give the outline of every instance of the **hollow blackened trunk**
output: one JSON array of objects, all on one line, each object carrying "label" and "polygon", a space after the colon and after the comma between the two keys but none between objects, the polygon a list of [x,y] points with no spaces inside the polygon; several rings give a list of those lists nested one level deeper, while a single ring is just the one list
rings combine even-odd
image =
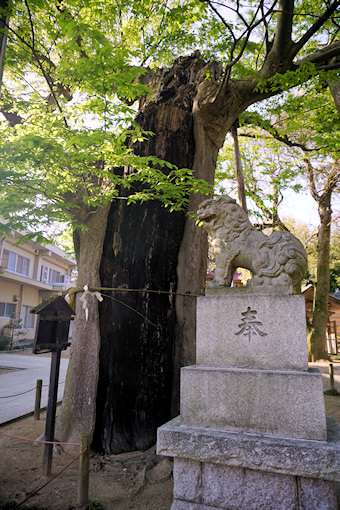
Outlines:
[{"label": "hollow blackened trunk", "polygon": [[[115,453],[138,449],[146,449],[155,443],[157,427],[169,419],[172,387],[173,349],[176,319],[175,295],[150,293],[143,289],[159,290],[171,292],[177,290],[177,257],[183,234],[186,216],[185,212],[169,212],[157,202],[127,206],[124,200],[113,202],[110,212],[101,268],[102,286],[135,289],[137,291],[111,292],[112,299],[106,299],[101,306],[101,330],[102,344],[100,354],[100,373],[97,400],[97,419],[93,445],[97,450]],[[195,148],[190,98],[187,106],[150,103],[138,116],[137,121],[144,129],[157,134],[134,147],[134,152],[143,155],[154,155],[181,167],[192,168]],[[183,101],[183,96],[176,99]]]},{"label": "hollow blackened trunk", "polygon": [[[116,453],[133,450],[144,450],[154,444],[156,427],[169,419],[171,393],[173,333],[175,321],[174,297],[164,294],[149,293],[137,289],[176,290],[176,266],[178,243],[181,238],[184,221],[180,214],[173,214],[171,219],[155,204],[127,207],[123,204],[111,212],[102,273],[105,285],[137,290],[136,292],[112,292],[112,299],[106,299],[101,311],[102,339],[99,385],[97,399],[97,416],[94,446],[99,450]],[[113,258],[114,262],[113,275],[110,269],[115,248],[111,242],[115,236],[112,227],[118,223],[124,223],[124,232],[120,232],[122,246]],[[137,222],[139,226],[138,231],[133,230]],[[158,228],[163,225],[163,234]]]}]

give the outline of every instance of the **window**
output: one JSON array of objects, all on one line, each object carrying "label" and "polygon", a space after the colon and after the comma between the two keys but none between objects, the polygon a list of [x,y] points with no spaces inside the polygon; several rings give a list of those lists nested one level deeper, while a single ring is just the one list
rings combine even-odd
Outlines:
[{"label": "window", "polygon": [[25,305],[22,305],[21,312],[21,318],[22,322],[21,324],[23,328],[28,329],[33,329],[34,325],[34,315],[30,313],[30,311],[33,307]]},{"label": "window", "polygon": [[60,272],[52,269],[50,269],[49,272],[49,283],[59,283],[60,279]]},{"label": "window", "polygon": [[[8,265],[7,269],[8,269],[15,272],[16,266],[16,261],[17,257],[15,253],[11,252],[8,252]],[[6,251],[5,249],[4,252]]]},{"label": "window", "polygon": [[2,266],[10,271],[27,276],[28,276],[29,266],[29,259],[8,250],[4,249],[2,258],[1,263]]},{"label": "window", "polygon": [[0,302],[0,317],[8,317],[10,318],[15,316],[16,304],[12,303],[8,303]]},{"label": "window", "polygon": [[44,283],[49,283],[51,284],[55,283],[59,283],[61,280],[61,276],[60,272],[47,267],[48,266],[42,266],[41,269],[41,275],[40,280]]},{"label": "window", "polygon": [[3,254],[1,262],[1,266],[5,268],[9,267],[8,266],[9,256],[9,251],[4,249],[3,252]]},{"label": "window", "polygon": [[48,268],[46,266],[42,266],[41,269],[41,274],[40,281],[44,283],[48,283]]},{"label": "window", "polygon": [[29,261],[29,259],[18,255],[17,260],[17,264],[16,271],[21,274],[28,275]]}]

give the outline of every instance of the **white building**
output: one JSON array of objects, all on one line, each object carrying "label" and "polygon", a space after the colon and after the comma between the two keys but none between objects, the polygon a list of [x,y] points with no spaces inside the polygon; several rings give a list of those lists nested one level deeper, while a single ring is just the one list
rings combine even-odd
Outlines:
[{"label": "white building", "polygon": [[12,230],[9,237],[0,238],[0,335],[5,334],[9,337],[9,330],[3,327],[9,323],[11,317],[18,319],[21,318],[21,327],[19,335],[13,340],[17,343],[29,343],[29,340],[33,340],[35,335],[36,316],[30,313],[31,309],[53,295],[66,295],[69,289],[74,285],[72,281],[72,271],[77,267],[74,260],[66,257],[64,252],[58,247],[51,245],[42,246],[31,241],[15,246],[20,237],[20,233]]}]

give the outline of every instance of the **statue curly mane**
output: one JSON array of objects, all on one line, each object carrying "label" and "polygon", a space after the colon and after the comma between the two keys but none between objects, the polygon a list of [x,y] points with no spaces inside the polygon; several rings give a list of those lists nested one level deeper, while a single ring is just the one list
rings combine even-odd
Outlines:
[{"label": "statue curly mane", "polygon": [[214,199],[208,199],[202,203],[197,213],[199,218],[203,223],[203,227],[209,234],[213,251],[216,259],[215,280],[210,283],[214,286],[230,286],[233,274],[237,267],[243,267],[250,270],[254,276],[252,280],[248,281],[248,285],[294,285],[300,282],[306,273],[307,265],[307,259],[305,251],[299,240],[289,232],[275,232],[268,236],[256,230],[250,222],[247,215],[234,199],[227,195]]}]

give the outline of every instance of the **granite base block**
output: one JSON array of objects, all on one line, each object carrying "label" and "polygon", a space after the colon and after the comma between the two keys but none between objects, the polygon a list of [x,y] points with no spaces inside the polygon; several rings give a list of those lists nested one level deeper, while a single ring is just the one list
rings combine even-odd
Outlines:
[{"label": "granite base block", "polygon": [[178,500],[174,499],[171,507],[170,510],[220,510],[215,507],[213,507],[195,503],[187,502],[188,501]]},{"label": "granite base block", "polygon": [[221,294],[206,295],[197,299],[197,334],[196,338],[197,352],[196,361],[198,365],[264,369],[275,370],[297,370],[308,371],[307,354],[305,308],[305,300],[303,295],[262,295],[246,293],[241,294],[228,292]]},{"label": "granite base block", "polygon": [[208,463],[203,463],[186,459],[174,459],[174,497],[173,510],[203,510],[207,509],[230,510],[297,510],[337,510],[337,502],[334,482],[314,479],[307,479],[289,475],[284,475]]},{"label": "granite base block", "polygon": [[328,438],[326,442],[316,441],[273,438],[257,435],[197,429],[181,425],[180,416],[158,428],[157,447],[157,454],[177,458],[224,465],[231,467],[237,467],[274,473],[333,481],[340,481],[340,425],[335,419],[327,419],[327,432]]},{"label": "granite base block", "polygon": [[219,430],[229,430],[282,437],[309,439],[322,441],[326,440],[326,423],[321,374],[317,369],[311,369],[307,372],[297,371],[278,371],[250,369],[191,366],[181,368],[181,423],[186,426]]},{"label": "granite base block", "polygon": [[305,478],[298,478],[299,502],[299,510],[324,510],[333,509],[338,510],[340,503],[337,498],[337,492],[335,483],[330,482],[326,480],[320,480]]},{"label": "granite base block", "polygon": [[[218,507],[196,503],[193,503],[181,500],[173,500],[173,502],[170,510],[222,510]],[[325,510],[337,510],[338,508],[337,506],[332,508],[325,506],[321,502],[321,506],[313,506],[307,507],[303,506],[301,507],[293,506],[294,510],[308,510]],[[285,507],[278,507],[258,506],[255,510],[289,510]],[[240,510],[236,507],[230,507],[230,510]]]}]

